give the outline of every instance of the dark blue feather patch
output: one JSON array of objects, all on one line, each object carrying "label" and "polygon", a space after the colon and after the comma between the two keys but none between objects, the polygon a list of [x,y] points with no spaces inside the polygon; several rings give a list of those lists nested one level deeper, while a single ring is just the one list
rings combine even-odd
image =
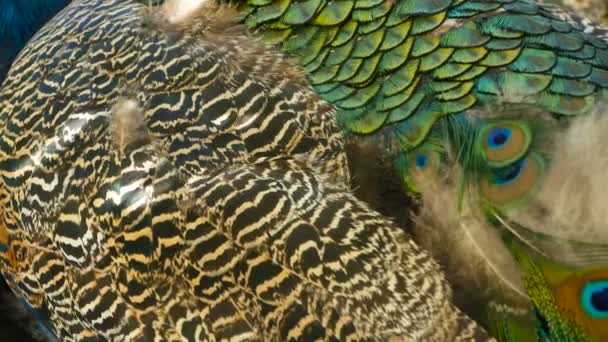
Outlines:
[{"label": "dark blue feather patch", "polygon": [[11,64],[23,47],[34,34],[59,11],[69,4],[70,0],[0,0],[0,83],[3,81],[9,69]]}]

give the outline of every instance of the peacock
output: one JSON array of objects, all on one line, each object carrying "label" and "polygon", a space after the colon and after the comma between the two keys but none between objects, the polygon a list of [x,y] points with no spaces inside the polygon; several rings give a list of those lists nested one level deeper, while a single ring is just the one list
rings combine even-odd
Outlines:
[{"label": "peacock", "polygon": [[[410,192],[419,194],[422,204],[418,218],[417,241],[445,258],[449,273],[461,273],[465,284],[481,283],[470,295],[489,284],[499,285],[491,296],[505,296],[507,310],[502,303],[489,303],[500,313],[516,315],[525,322],[530,315],[539,331],[558,329],[557,334],[541,333],[553,340],[575,340],[580,337],[598,341],[608,338],[601,326],[606,324],[605,316],[595,316],[582,309],[580,315],[569,315],[573,304],[556,295],[553,307],[541,300],[530,278],[528,264],[519,262],[527,253],[538,252],[550,263],[561,266],[580,280],[563,286],[579,284],[589,265],[608,281],[603,246],[608,242],[606,204],[604,192],[604,136],[608,131],[603,114],[608,80],[608,30],[552,5],[523,0],[390,0],[340,1],[314,0],[229,0],[240,11],[243,22],[265,42],[279,46],[303,67],[316,93],[337,108],[337,122],[352,143],[381,145],[385,155],[394,162],[397,174]],[[579,330],[576,335],[560,334],[557,324],[544,324],[548,310]],[[546,239],[565,241],[557,246],[589,243],[596,254],[585,253],[585,249],[561,250],[547,244]],[[589,291],[601,297],[608,287],[604,281]],[[579,307],[583,305],[584,289],[574,289]],[[578,258],[587,262],[566,267],[565,259]],[[512,241],[515,237],[530,249],[514,249]],[[487,276],[479,273],[479,262],[487,266]],[[521,230],[529,231],[544,238],[532,238]],[[559,285],[544,282],[545,291]],[[527,310],[529,296],[536,308]],[[526,336],[535,341],[535,334]]]},{"label": "peacock", "polygon": [[[573,201],[574,214],[589,220],[583,221],[590,240],[602,242],[601,215],[583,216],[585,199],[566,196],[574,183],[575,178],[593,175],[567,159],[557,163],[558,152],[575,145],[563,137],[576,136],[574,127],[591,127],[590,132],[601,135],[596,116],[582,115],[598,109],[604,88],[608,87],[605,31],[549,6],[521,0],[483,1],[453,0],[369,0],[347,1],[237,0],[228,2],[240,13],[240,20],[255,31],[262,42],[280,46],[300,64],[308,80],[286,73],[294,68],[292,64],[280,65],[280,76],[310,82],[318,95],[338,109],[325,117],[352,143],[378,145],[394,163],[400,179],[413,192],[420,193],[423,203],[419,227],[427,227],[418,238],[425,246],[438,248],[425,233],[440,227],[437,239],[461,238],[466,233],[493,268],[511,292],[520,293],[525,286],[536,307],[533,311],[540,332],[548,336],[559,327],[546,319],[568,321],[585,338],[602,339],[592,327],[603,322],[570,316],[558,297],[554,306],[546,306],[525,275],[532,269],[521,261],[524,254],[512,244],[502,245],[501,236],[512,234],[521,240],[521,229],[544,230],[548,237],[572,238],[576,233],[567,210],[551,210]],[[130,49],[117,50],[113,41],[97,45],[104,51],[93,64],[100,63],[113,76],[129,67],[116,55],[129,60]],[[21,96],[25,108],[43,99],[25,99],[28,89],[18,60],[2,91],[12,102]],[[127,117],[138,117],[139,109],[138,87],[116,90],[122,83],[109,76],[99,82],[113,91],[135,95],[136,101],[114,101],[111,113],[125,113],[123,104],[128,104]],[[48,199],[32,201],[45,210],[25,207],[25,219],[11,218],[7,222],[47,227],[60,220],[48,217]],[[168,22],[179,22],[179,30],[167,30],[170,42],[177,43],[183,31],[188,42],[193,36],[183,21],[190,17],[170,2],[149,13],[172,11]],[[35,48],[47,45],[45,40],[37,37],[22,53],[46,61],[58,51],[42,53]],[[179,79],[170,80],[171,71],[150,73],[144,84],[184,84]],[[27,189],[4,195],[8,204],[21,207],[26,192],[44,188],[30,182]],[[57,48],[66,60],[83,58],[75,49],[79,44],[78,37]],[[13,156],[21,145],[27,152],[20,158],[36,155],[27,142],[12,133],[9,148]],[[545,250],[544,240],[524,240],[532,251],[551,255],[547,262],[555,263],[557,256]],[[66,82],[66,68],[50,78],[50,92]],[[62,94],[49,105],[57,111],[74,104]],[[5,163],[10,185],[23,161]],[[130,258],[105,255],[104,262],[134,265]],[[104,216],[87,214],[78,209],[73,217],[85,217],[86,226]],[[95,32],[118,32],[113,20],[100,26]],[[120,145],[133,139],[118,130],[113,139]],[[145,131],[140,124],[119,121],[118,127]],[[257,64],[246,75],[274,74]],[[190,3],[195,11],[212,6],[210,0]],[[266,46],[255,55],[262,65],[271,64],[262,52],[272,48]],[[59,236],[61,253],[75,242]],[[467,254],[454,264],[466,269],[471,260]],[[22,117],[5,128],[22,131]],[[42,132],[52,130],[48,124],[29,122]],[[39,35],[52,36],[44,31],[65,24],[51,22]],[[172,155],[171,147],[155,144],[163,154]],[[341,176],[341,190],[347,189],[348,176]],[[559,175],[572,175],[569,183],[560,182]],[[174,107],[189,98],[174,96]],[[33,139],[36,143],[53,133],[45,133]],[[227,26],[223,41],[224,45],[233,26]],[[22,65],[35,64],[26,57],[21,57]],[[39,298],[34,307],[49,307]],[[219,44],[220,55],[231,51]],[[513,334],[514,329],[502,329],[503,335]],[[152,19],[152,27],[167,28]],[[126,80],[137,79],[136,74],[127,74]],[[24,226],[14,230],[31,234]],[[524,271],[523,283],[518,281],[520,270]],[[486,229],[488,225],[500,228],[497,232]],[[574,258],[582,254],[578,249],[570,255]],[[191,150],[194,143],[181,141]],[[239,46],[237,56],[248,49]],[[120,284],[128,276],[115,277]],[[155,54],[149,51],[146,58],[154,59]],[[518,269],[509,255],[514,254]],[[601,285],[592,292],[602,293]],[[121,12],[123,4],[112,10]],[[221,13],[224,18],[236,13]],[[90,101],[90,93],[81,96]],[[47,63],[53,67],[57,59]],[[30,76],[40,82],[39,75]]]},{"label": "peacock", "polygon": [[[254,39],[239,22],[238,11],[208,0],[190,8],[172,0],[158,8],[127,0],[74,0],[43,26],[19,52],[0,88],[0,265],[2,274],[17,296],[27,303],[51,334],[64,341],[115,340],[128,341],[225,340],[272,341],[403,340],[412,341],[491,340],[487,333],[452,303],[450,287],[436,261],[398,227],[352,194],[342,132],[337,125],[335,109],[312,90],[302,70],[281,52]],[[52,2],[15,0],[15,4],[53,7]]]}]

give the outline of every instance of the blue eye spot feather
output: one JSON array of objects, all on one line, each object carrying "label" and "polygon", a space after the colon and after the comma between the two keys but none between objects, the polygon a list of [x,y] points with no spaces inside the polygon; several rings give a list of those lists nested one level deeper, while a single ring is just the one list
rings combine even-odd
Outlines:
[{"label": "blue eye spot feather", "polygon": [[608,279],[603,281],[598,281],[586,283],[581,294],[581,304],[587,314],[593,318],[597,319],[608,318]]}]

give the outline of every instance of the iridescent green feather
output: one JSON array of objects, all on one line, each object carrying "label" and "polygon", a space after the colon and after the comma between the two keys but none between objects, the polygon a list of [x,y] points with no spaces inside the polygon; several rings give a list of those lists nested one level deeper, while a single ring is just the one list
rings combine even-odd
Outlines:
[{"label": "iridescent green feather", "polygon": [[507,233],[505,239],[522,271],[525,285],[536,309],[538,324],[539,335],[543,337],[546,341],[567,342],[589,342],[593,341],[571,317],[570,315],[561,311],[564,310],[552,290],[553,285],[551,279],[556,276],[565,278],[570,271],[546,259],[526,246],[514,235]]},{"label": "iridescent green feather", "polygon": [[[341,1],[247,0],[246,23],[264,31],[279,31],[271,39],[299,58],[310,72],[310,79],[320,95],[337,106],[338,120],[347,131],[356,134],[373,134],[382,129],[390,130],[405,154],[424,142],[432,126],[450,116],[495,103],[523,103],[556,114],[576,116],[589,110],[602,88],[608,88],[608,45],[591,34],[583,32],[583,26],[560,20],[540,5],[521,0],[469,1],[436,0],[378,1]],[[466,19],[459,24],[449,20]]]},{"label": "iridescent green feather", "polygon": [[537,323],[533,316],[527,315],[523,313],[510,311],[508,306],[497,303],[491,303],[487,309],[487,321],[489,322],[488,331],[500,342],[536,342],[540,340],[537,332]]}]

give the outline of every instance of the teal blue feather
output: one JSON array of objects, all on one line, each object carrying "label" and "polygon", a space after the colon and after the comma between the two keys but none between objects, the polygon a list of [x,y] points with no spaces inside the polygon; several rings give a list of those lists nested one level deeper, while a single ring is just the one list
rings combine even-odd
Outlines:
[{"label": "teal blue feather", "polygon": [[0,84],[1,84],[11,64],[19,52],[36,31],[58,12],[68,4],[71,0],[0,0]]}]

